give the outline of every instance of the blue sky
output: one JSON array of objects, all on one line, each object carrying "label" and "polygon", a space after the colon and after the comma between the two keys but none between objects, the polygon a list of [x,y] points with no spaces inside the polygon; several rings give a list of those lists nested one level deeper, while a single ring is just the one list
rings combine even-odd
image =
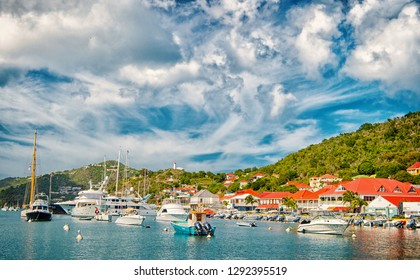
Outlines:
[{"label": "blue sky", "polygon": [[271,164],[290,153],[338,134],[357,130],[361,124],[379,122],[420,109],[420,14],[418,1],[383,0],[351,1],[222,0],[172,1],[155,0],[147,1],[6,1],[0,4],[0,178],[27,175],[30,162],[33,131],[38,130],[40,173],[69,169],[108,159],[117,159],[119,149],[129,151],[129,165],[135,168],[164,169],[171,167],[173,162],[189,171],[205,170],[215,172]]}]

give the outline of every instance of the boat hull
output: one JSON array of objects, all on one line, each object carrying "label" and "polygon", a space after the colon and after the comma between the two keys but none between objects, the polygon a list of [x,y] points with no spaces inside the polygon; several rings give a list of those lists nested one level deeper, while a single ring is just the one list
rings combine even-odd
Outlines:
[{"label": "boat hull", "polygon": [[184,222],[171,222],[171,224],[173,227],[176,233],[187,235],[203,235],[205,236],[210,235],[214,235],[216,228],[217,227],[212,227],[210,231],[202,232],[204,231],[198,231],[194,225],[189,225],[188,223]]},{"label": "boat hull", "polygon": [[44,211],[27,211],[26,213],[26,217],[27,221],[31,220],[32,221],[51,221],[52,219],[52,213]]},{"label": "boat hull", "polygon": [[248,222],[244,221],[243,222],[239,222],[235,223],[239,226],[244,227],[255,227],[257,226],[255,221],[252,221]]},{"label": "boat hull", "polygon": [[145,219],[145,217],[140,215],[125,215],[127,216],[122,216],[117,218],[115,222],[117,224],[125,225],[140,226],[142,225]]},{"label": "boat hull", "polygon": [[307,224],[300,224],[298,227],[297,232],[307,233],[324,234],[343,235],[348,226],[348,224],[331,224],[333,223],[326,224],[328,223],[322,224],[323,223],[317,224],[313,224],[309,223]]}]

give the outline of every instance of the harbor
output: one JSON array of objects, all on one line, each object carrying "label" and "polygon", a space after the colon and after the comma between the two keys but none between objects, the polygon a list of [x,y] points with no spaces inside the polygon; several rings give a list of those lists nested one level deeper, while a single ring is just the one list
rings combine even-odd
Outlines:
[{"label": "harbor", "polygon": [[[317,234],[304,234],[297,232],[298,223],[257,221],[258,227],[239,227],[236,220],[210,218],[209,223],[218,230],[210,239],[205,236],[192,236],[175,233],[169,222],[159,222],[149,217],[144,220],[143,226],[137,227],[121,225],[111,222],[99,222],[95,220],[82,220],[73,218],[69,215],[55,215],[52,221],[48,222],[29,223],[19,217],[19,213],[10,211],[6,212],[0,211],[1,232],[0,239],[1,260],[416,260],[420,259],[420,231],[405,228],[389,227],[351,226],[341,235]],[[83,239],[78,241],[77,237],[79,229]],[[66,223],[69,227],[68,231],[62,229]]]}]

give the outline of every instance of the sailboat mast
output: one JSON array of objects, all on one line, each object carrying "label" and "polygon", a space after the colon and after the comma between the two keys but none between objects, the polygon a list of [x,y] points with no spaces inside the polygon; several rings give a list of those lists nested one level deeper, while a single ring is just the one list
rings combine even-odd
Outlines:
[{"label": "sailboat mast", "polygon": [[106,154],[104,157],[104,170],[103,181],[105,181],[106,175]]},{"label": "sailboat mast", "polygon": [[31,170],[31,186],[30,199],[30,203],[31,205],[34,201],[35,189],[35,180],[36,162],[36,142],[37,132],[35,132],[34,135],[34,141],[33,154]]},{"label": "sailboat mast", "polygon": [[116,196],[118,192],[118,188],[119,174],[119,170],[120,160],[121,152],[121,148],[120,148],[118,156],[117,170],[116,183],[116,192],[115,190]]}]

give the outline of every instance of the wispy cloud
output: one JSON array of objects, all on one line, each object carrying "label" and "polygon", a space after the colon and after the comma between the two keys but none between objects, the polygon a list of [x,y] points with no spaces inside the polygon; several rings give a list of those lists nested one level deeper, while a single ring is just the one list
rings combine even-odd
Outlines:
[{"label": "wispy cloud", "polygon": [[37,2],[3,1],[0,7],[0,121],[0,177],[22,175],[30,149],[33,130],[38,129],[45,172],[75,167],[102,160],[103,155],[116,160],[119,147],[130,150],[130,162],[134,167],[167,168],[175,161],[188,170],[229,170],[272,163],[289,153],[336,134],[356,129],[364,122],[381,121],[404,112],[418,110],[419,84],[419,4],[411,1],[328,1],[162,1],[47,1]]}]

